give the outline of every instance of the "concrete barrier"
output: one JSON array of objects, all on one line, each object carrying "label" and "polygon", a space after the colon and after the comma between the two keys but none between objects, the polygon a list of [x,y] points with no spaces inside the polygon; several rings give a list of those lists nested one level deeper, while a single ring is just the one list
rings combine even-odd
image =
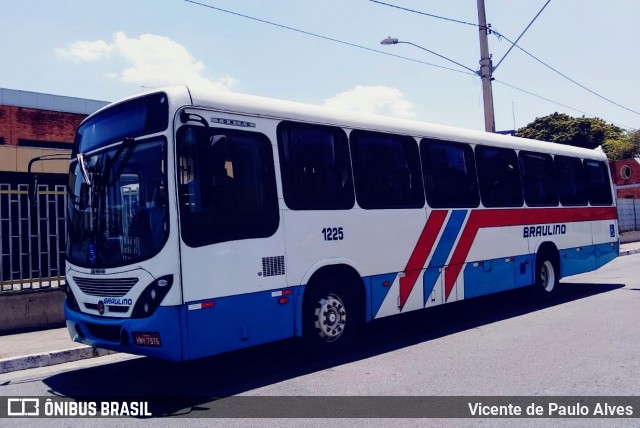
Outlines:
[{"label": "concrete barrier", "polygon": [[640,241],[640,231],[636,230],[631,230],[633,231],[629,231],[620,233],[620,242],[623,243],[636,242]]},{"label": "concrete barrier", "polygon": [[22,331],[35,330],[64,326],[64,313],[63,309],[64,293],[59,287],[25,292],[7,293],[0,294],[0,334],[5,334]]}]

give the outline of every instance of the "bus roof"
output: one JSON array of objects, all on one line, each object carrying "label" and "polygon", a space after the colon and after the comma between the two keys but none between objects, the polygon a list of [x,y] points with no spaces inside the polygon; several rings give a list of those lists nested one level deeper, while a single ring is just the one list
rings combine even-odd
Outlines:
[{"label": "bus roof", "polygon": [[593,159],[606,160],[606,156],[601,149],[590,150],[573,146],[480,131],[441,125],[412,120],[331,108],[327,107],[230,92],[213,91],[198,87],[172,86],[151,91],[123,99],[117,103],[153,93],[164,92],[168,94],[173,109],[189,105],[235,114],[253,117],[271,118],[281,120],[289,120],[336,126],[349,129],[359,129],[413,136],[423,138],[424,137],[477,144],[483,144]]}]

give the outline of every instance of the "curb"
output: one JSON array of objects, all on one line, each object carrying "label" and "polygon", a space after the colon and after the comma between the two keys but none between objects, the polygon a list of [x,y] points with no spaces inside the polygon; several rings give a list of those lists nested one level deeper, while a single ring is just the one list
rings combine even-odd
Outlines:
[{"label": "curb", "polygon": [[636,248],[636,249],[620,251],[619,255],[622,256],[636,254],[640,253],[640,248]]},{"label": "curb", "polygon": [[49,366],[85,359],[99,357],[117,353],[116,351],[113,351],[86,346],[82,347],[69,349],[9,358],[0,360],[0,374],[16,371]]},{"label": "curb", "polygon": [[628,250],[623,250],[621,249],[619,254],[621,255],[619,256],[627,256],[631,254],[636,254],[640,253],[640,246],[639,248],[635,248]]}]

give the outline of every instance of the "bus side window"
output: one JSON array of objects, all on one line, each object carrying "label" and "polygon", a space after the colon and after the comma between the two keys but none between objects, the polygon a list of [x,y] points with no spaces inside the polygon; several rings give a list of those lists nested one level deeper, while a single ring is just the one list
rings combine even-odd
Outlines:
[{"label": "bus side window", "polygon": [[481,198],[483,205],[487,207],[521,207],[524,203],[520,179],[518,158],[515,150],[497,147],[493,147],[478,145],[475,150]]},{"label": "bus side window", "polygon": [[190,212],[202,212],[202,205],[198,165],[197,130],[192,127],[183,127],[178,135],[179,165],[178,175],[179,181],[180,204],[185,208],[188,208]]},{"label": "bus side window", "polygon": [[269,237],[277,231],[279,220],[279,212],[271,141],[264,135],[256,132],[187,126],[183,126],[178,131],[177,137],[180,168],[178,172],[181,231],[186,245],[196,247],[234,240]]},{"label": "bus side window", "polygon": [[530,206],[557,206],[559,202],[556,185],[555,172],[552,155],[525,151],[520,151],[519,156],[521,177],[525,201]]},{"label": "bus side window", "polygon": [[437,140],[424,139],[420,143],[420,151],[423,168],[427,200],[431,208],[476,208],[480,202],[475,162],[472,147],[466,144]]},{"label": "bus side window", "polygon": [[588,202],[586,190],[586,179],[584,167],[582,161],[578,158],[556,155],[554,158],[558,189],[558,195],[563,206],[586,206]]},{"label": "bus side window", "polygon": [[584,164],[586,172],[589,201],[591,205],[596,205],[607,206],[612,204],[611,180],[609,179],[608,168],[605,162],[590,160],[585,160]]},{"label": "bus side window", "polygon": [[287,206],[293,210],[330,210],[351,209],[355,202],[349,150],[346,134],[341,128],[284,121],[278,125],[278,143],[284,199]]},{"label": "bus side window", "polygon": [[379,209],[420,208],[424,207],[424,194],[416,141],[412,137],[357,130],[353,130],[350,135],[353,162],[356,197],[360,206],[365,209]]}]

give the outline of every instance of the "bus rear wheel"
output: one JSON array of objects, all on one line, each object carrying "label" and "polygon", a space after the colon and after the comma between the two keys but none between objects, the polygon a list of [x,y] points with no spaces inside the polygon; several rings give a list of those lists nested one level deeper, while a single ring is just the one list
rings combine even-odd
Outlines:
[{"label": "bus rear wheel", "polygon": [[559,271],[556,264],[553,259],[546,254],[542,253],[539,257],[536,257],[536,271],[535,284],[536,292],[541,296],[551,297],[557,293],[559,282]]}]

